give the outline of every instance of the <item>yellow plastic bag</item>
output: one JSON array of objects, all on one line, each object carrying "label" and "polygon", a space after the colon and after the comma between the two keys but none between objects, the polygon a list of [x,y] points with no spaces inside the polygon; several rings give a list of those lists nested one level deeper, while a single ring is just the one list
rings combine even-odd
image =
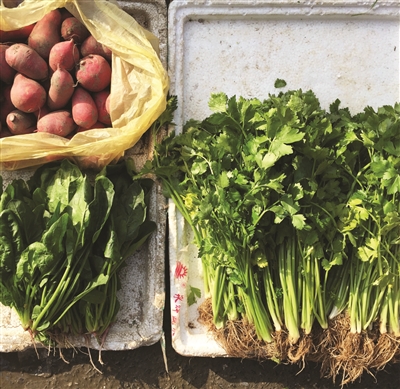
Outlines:
[{"label": "yellow plastic bag", "polygon": [[0,170],[13,170],[40,165],[51,160],[66,157],[72,159],[82,167],[100,168],[122,157],[125,151],[135,145],[144,133],[165,109],[169,84],[168,76],[159,58],[158,51],[158,38],[143,28],[128,14],[119,8],[116,2],[103,0],[25,0],[17,8],[10,8],[0,5],[0,30],[10,31],[36,22],[53,9],[64,7],[76,17],[81,20],[95,38],[113,51],[112,61],[111,98],[110,104],[112,128],[96,129],[78,133],[69,139],[43,133],[36,133],[0,138]]}]

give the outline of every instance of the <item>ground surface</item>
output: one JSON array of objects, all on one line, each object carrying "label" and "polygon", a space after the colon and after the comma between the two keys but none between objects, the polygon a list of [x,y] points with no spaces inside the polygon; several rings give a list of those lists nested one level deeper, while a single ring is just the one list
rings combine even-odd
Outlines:
[{"label": "ground surface", "polygon": [[[167,345],[167,352],[169,375],[166,371],[159,342],[155,345],[124,352],[103,352],[103,359],[105,364],[102,369],[103,374],[98,373],[90,364],[86,355],[78,354],[67,364],[56,356],[48,356],[44,353],[38,359],[34,351],[19,353],[0,354],[0,389],[7,389],[90,389],[94,388],[109,389],[141,388],[182,389],[219,389],[223,388],[274,389],[326,389],[341,388],[338,384],[334,385],[331,381],[319,378],[319,368],[314,365],[309,365],[300,374],[297,366],[276,365],[271,362],[259,363],[255,361],[218,358],[190,358],[179,356]],[[400,389],[400,365],[393,365],[377,375],[376,380],[366,374],[360,381],[345,387],[349,389]],[[97,358],[97,352],[93,352],[93,357]]]}]

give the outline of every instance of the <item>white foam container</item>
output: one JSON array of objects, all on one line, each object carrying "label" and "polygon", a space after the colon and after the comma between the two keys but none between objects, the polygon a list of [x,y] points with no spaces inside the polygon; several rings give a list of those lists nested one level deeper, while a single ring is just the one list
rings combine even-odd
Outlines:
[{"label": "white foam container", "polygon": [[[151,193],[149,216],[157,225],[157,229],[144,246],[127,261],[127,265],[121,275],[121,289],[118,293],[118,299],[120,303],[120,310],[117,316],[117,320],[108,333],[106,341],[102,348],[106,350],[117,350],[132,349],[153,344],[160,340],[163,333],[163,319],[165,300],[165,247],[166,225],[165,201],[160,184],[156,182]],[[143,0],[141,1],[122,1],[118,2],[122,9],[131,15],[142,25],[158,37],[160,42],[160,59],[166,67],[167,27],[167,8],[164,0]],[[0,304],[0,352],[8,352],[21,351],[34,346],[28,333],[23,331],[18,317],[14,311]],[[149,157],[152,152],[152,145],[146,133],[142,138],[127,154],[135,160],[136,166],[140,168]],[[34,170],[28,169],[21,171],[0,171],[6,184],[16,178],[28,179]],[[74,347],[88,346],[83,338],[75,338],[70,340]],[[89,344],[90,348],[99,349],[99,345],[96,340],[92,339]]]},{"label": "white foam container", "polygon": [[[367,106],[377,108],[385,104],[392,105],[400,100],[400,1],[355,1],[351,0],[321,1],[220,1],[192,1],[174,0],[169,6],[168,47],[168,66],[171,82],[170,93],[178,97],[178,108],[175,113],[176,132],[180,133],[185,122],[192,118],[201,120],[210,115],[208,104],[211,93],[224,92],[229,96],[268,98],[268,94],[291,89],[314,90],[323,108],[327,108],[337,98],[355,114]],[[172,344],[177,352],[185,356],[227,356],[221,347],[197,320],[197,308],[204,300],[204,293],[191,307],[186,303],[190,286],[203,289],[202,269],[190,229],[170,200],[168,215],[171,298]],[[277,78],[286,80],[287,86],[279,90],[274,88],[274,83]]]}]

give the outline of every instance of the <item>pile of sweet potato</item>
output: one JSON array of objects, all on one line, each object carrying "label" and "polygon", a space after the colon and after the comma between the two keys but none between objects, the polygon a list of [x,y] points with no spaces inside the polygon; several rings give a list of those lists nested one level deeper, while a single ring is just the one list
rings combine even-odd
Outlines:
[{"label": "pile of sweet potato", "polygon": [[53,10],[35,24],[13,31],[0,31],[0,137],[20,135],[36,132],[44,132],[64,137],[72,137],[76,132],[111,126],[109,103],[111,76],[111,50],[98,42],[90,33],[86,26],[64,8]]}]

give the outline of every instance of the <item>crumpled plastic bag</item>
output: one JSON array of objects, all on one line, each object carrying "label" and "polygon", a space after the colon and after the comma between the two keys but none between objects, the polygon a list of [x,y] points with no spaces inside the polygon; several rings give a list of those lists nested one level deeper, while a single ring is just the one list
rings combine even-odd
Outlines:
[{"label": "crumpled plastic bag", "polygon": [[68,139],[44,133],[36,133],[0,138],[0,170],[13,170],[37,166],[56,159],[70,158],[83,168],[99,169],[121,158],[126,150],[134,146],[146,131],[165,109],[169,84],[168,75],[159,58],[158,38],[142,27],[114,1],[98,0],[25,0],[15,8],[10,8],[0,5],[0,29],[6,31],[13,30],[36,22],[53,9],[64,7],[82,22],[96,39],[113,51],[112,60],[111,99],[110,103],[112,127],[81,132]]}]

